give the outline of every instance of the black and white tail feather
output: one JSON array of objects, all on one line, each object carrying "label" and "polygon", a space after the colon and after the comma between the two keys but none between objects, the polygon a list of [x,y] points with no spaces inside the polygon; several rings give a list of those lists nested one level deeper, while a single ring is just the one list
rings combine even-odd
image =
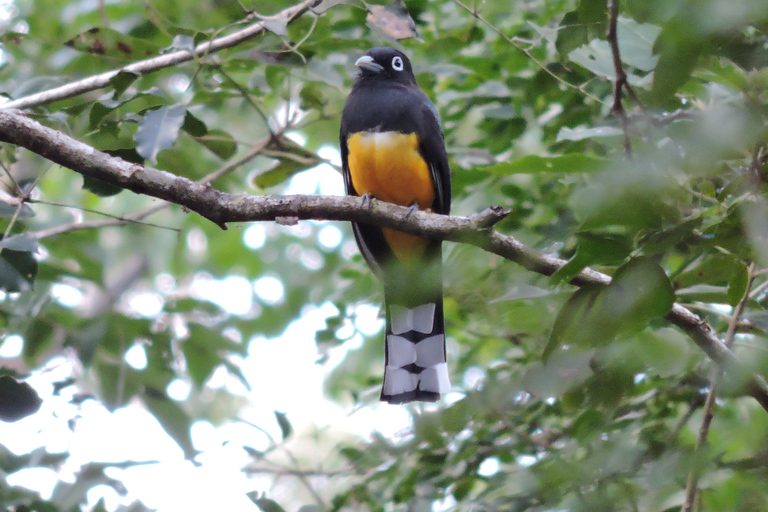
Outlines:
[{"label": "black and white tail feather", "polygon": [[437,401],[443,393],[450,391],[449,373],[446,361],[445,337],[442,298],[431,302],[410,307],[387,301],[386,312],[386,361],[381,400],[394,404],[398,404],[413,401]]}]

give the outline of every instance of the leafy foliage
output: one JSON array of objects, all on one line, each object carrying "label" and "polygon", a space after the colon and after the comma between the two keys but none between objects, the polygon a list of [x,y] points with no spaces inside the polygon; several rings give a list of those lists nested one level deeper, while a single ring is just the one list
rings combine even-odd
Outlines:
[{"label": "leafy foliage", "polygon": [[[496,204],[513,209],[497,229],[568,263],[548,278],[464,244],[445,244],[445,302],[453,392],[438,406],[410,406],[407,432],[387,436],[379,423],[363,436],[291,421],[293,411],[280,406],[255,427],[269,437],[265,445],[242,444],[255,482],[267,472],[286,492],[248,494],[260,510],[355,510],[676,511],[682,509],[688,475],[699,475],[700,511],[767,510],[766,413],[743,389],[744,375],[724,374],[707,443],[696,444],[713,364],[690,340],[664,320],[676,300],[696,310],[753,372],[768,376],[766,303],[768,114],[768,4],[755,0],[627,0],[619,4],[616,35],[628,86],[621,98],[625,116],[614,109],[617,72],[607,32],[610,2],[594,0],[462,3],[458,0],[410,0],[387,5],[326,2],[295,20],[269,18],[266,33],[230,49],[143,76],[121,71],[103,90],[34,107],[27,114],[102,151],[236,193],[323,192],[340,182],[334,157],[341,106],[353,78],[355,58],[373,45],[400,44],[411,58],[418,81],[440,110],[451,161],[454,214],[469,214]],[[22,385],[25,401],[2,421],[32,413],[40,404],[26,382],[65,360],[70,372],[52,387],[72,407],[71,429],[90,401],[114,412],[141,403],[191,460],[199,454],[190,429],[197,421],[222,426],[245,423],[243,410],[277,390],[249,388],[248,359],[269,357],[258,350],[315,310],[331,311],[316,334],[317,364],[324,368],[327,408],[389,412],[375,401],[383,369],[382,334],[360,324],[366,304],[380,304],[381,290],[355,251],[346,225],[339,241],[326,243],[326,223],[219,227],[176,208],[87,179],[20,149],[2,147],[3,198],[27,197],[23,204],[4,199],[0,207],[5,235],[0,243],[0,327],[4,341],[23,339],[18,357],[3,360],[1,402]],[[78,1],[17,0],[4,17],[0,92],[13,99],[215,38],[234,29],[249,15],[238,2],[100,2],[97,10]],[[16,454],[0,445],[0,510],[72,510],[85,505],[88,490],[102,484],[127,492],[106,468],[135,466],[139,461],[81,463],[72,483],[59,481],[50,497],[8,484],[5,477],[27,467],[64,468],[69,452]],[[608,287],[575,287],[569,283],[587,266],[613,275]],[[247,290],[240,309],[224,306],[221,299],[245,281]],[[189,397],[179,400],[168,391],[176,380],[190,383]],[[257,6],[271,15],[293,3],[281,0]],[[145,365],[127,364],[131,350],[144,354]],[[143,510],[139,502],[107,509]],[[69,303],[61,289],[80,297]],[[224,374],[229,386],[213,385]]]}]

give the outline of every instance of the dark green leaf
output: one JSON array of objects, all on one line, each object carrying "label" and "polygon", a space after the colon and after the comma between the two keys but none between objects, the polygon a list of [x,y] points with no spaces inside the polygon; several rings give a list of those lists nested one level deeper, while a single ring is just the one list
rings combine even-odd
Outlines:
[{"label": "dark green leaf", "polygon": [[31,253],[26,251],[16,251],[9,249],[3,249],[0,255],[0,289],[9,292],[19,292],[29,290],[34,282],[38,269],[38,265],[37,261]]},{"label": "dark green leaf", "polygon": [[123,188],[89,176],[83,176],[83,189],[87,190],[101,197],[108,197],[113,196],[123,191]]},{"label": "dark green leaf", "polygon": [[194,137],[203,137],[208,133],[208,129],[204,122],[202,121],[187,110],[184,118],[184,122],[181,128],[190,135]]},{"label": "dark green leaf", "polygon": [[0,421],[9,422],[15,422],[33,414],[38,411],[42,403],[42,401],[36,392],[28,383],[19,381],[8,375],[0,375]]},{"label": "dark green leaf", "polygon": [[180,447],[183,451],[186,458],[191,460],[197,453],[194,448],[190,434],[191,420],[185,411],[177,404],[171,400],[163,393],[147,388],[145,393],[142,399],[149,410],[157,419],[163,428]]},{"label": "dark green leaf", "polygon": [[144,158],[157,164],[157,155],[161,150],[171,148],[175,143],[180,129],[186,116],[186,109],[180,105],[164,106],[146,113],[140,122],[134,139],[136,143],[136,151]]},{"label": "dark green leaf", "polygon": [[735,272],[733,277],[728,286],[728,304],[734,307],[743,299],[748,287],[749,279],[749,272],[747,266],[743,262],[739,269]]},{"label": "dark green leaf", "polygon": [[204,136],[196,137],[195,140],[208,149],[220,158],[224,160],[228,159],[236,153],[237,149],[237,144],[230,134],[222,130],[217,129],[208,130]]},{"label": "dark green leaf", "polygon": [[126,89],[138,79],[141,75],[128,71],[121,70],[109,80],[109,81],[114,89],[113,99],[117,99],[124,93]]},{"label": "dark green leaf", "polygon": [[291,436],[293,432],[293,427],[288,419],[286,414],[278,411],[274,411],[275,416],[281,431],[282,438],[284,440]]}]

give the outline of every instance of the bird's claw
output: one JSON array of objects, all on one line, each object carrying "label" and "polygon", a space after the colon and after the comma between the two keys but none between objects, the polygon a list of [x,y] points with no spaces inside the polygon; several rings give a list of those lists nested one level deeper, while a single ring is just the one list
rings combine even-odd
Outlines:
[{"label": "bird's claw", "polygon": [[408,207],[405,217],[405,219],[408,219],[414,212],[419,211],[419,209],[418,204],[414,203]]}]

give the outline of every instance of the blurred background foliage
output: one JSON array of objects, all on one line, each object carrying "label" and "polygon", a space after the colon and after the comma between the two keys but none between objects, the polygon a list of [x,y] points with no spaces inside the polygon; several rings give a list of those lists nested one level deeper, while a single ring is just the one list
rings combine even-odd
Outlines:
[{"label": "blurred background foliage", "polygon": [[[353,61],[373,45],[396,45],[410,56],[418,81],[440,110],[453,174],[454,214],[465,215],[499,204],[513,211],[497,228],[531,246],[569,260],[561,272],[546,278],[470,246],[445,243],[445,303],[453,392],[436,406],[410,405],[404,429],[386,436],[372,420],[366,435],[309,423],[295,428],[289,403],[255,428],[274,432],[261,449],[244,444],[246,475],[262,475],[249,497],[262,510],[680,511],[689,473],[700,474],[700,511],[767,511],[767,412],[743,393],[741,375],[725,374],[707,444],[698,451],[696,441],[713,364],[688,338],[663,320],[674,300],[692,308],[724,337],[730,323],[734,352],[756,372],[768,376],[766,274],[768,259],[768,206],[765,201],[768,142],[768,3],[761,0],[626,0],[619,5],[618,42],[633,98],[624,96],[625,119],[612,113],[616,73],[607,36],[610,4],[605,0],[503,1],[407,0],[402,4],[327,2],[291,23],[272,19],[268,33],[229,50],[142,77],[121,73],[110,88],[31,109],[27,114],[96,148],[237,194],[342,193],[337,148],[340,111],[355,72]],[[199,456],[189,428],[198,421],[220,426],[239,422],[279,389],[250,387],[247,358],[261,358],[294,321],[322,310],[322,325],[296,331],[313,343],[327,403],[351,415],[365,409],[390,414],[377,400],[383,366],[382,333],[365,306],[381,304],[381,290],[356,251],[348,225],[323,223],[232,225],[226,231],[177,207],[94,182],[14,147],[2,147],[3,188],[11,195],[33,190],[24,208],[0,204],[4,234],[0,256],[0,325],[4,350],[0,394],[27,398],[21,418],[41,406],[25,380],[65,367],[50,393],[70,404],[70,429],[76,431],[84,404],[96,402],[112,412],[137,403],[154,416],[190,459]],[[295,2],[18,0],[3,2],[0,92],[11,100],[240,29],[249,14],[271,15]],[[0,449],[0,510],[145,510],[145,504],[88,503],[87,492],[96,484],[126,490],[104,471],[136,462],[90,460],[74,469],[75,483],[61,479],[50,496],[7,483],[5,477],[32,466],[72,472],[66,450],[15,453]],[[587,265],[616,278],[607,289],[577,289],[566,283]],[[262,465],[282,464],[264,493]],[[181,399],[168,391],[178,381],[190,388]],[[294,394],[315,383],[296,380]]]}]

